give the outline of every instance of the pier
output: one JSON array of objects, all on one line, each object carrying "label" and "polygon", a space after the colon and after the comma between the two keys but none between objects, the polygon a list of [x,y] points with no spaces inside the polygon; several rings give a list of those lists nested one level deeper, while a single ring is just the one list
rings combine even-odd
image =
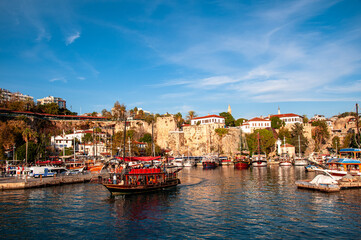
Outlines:
[{"label": "pier", "polygon": [[[66,176],[61,176],[41,178],[27,178],[26,180],[21,178],[8,178],[0,179],[0,190],[15,190],[22,189],[37,188],[62,185],[67,184],[83,183],[92,181],[94,179],[98,179],[99,176],[105,177],[105,174],[78,174],[80,175]],[[107,177],[110,174],[106,174]]]}]

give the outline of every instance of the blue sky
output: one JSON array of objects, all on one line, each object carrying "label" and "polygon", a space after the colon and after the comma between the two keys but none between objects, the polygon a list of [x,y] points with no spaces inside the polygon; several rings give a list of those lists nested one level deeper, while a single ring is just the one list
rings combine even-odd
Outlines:
[{"label": "blue sky", "polygon": [[356,102],[361,101],[361,1],[353,0],[341,1],[325,0],[269,1],[189,1],[185,0],[179,1],[107,1],[73,0],[33,1],[1,0],[0,8],[0,87],[30,95],[36,99],[51,95],[64,98],[69,109],[79,113],[108,110],[118,101],[130,108],[137,106],[155,113],[184,113],[194,110],[199,116],[224,112],[231,103],[233,117],[249,118],[262,115],[275,114],[279,105],[282,113],[306,114],[310,117],[317,113],[330,116],[347,111],[354,111]]}]

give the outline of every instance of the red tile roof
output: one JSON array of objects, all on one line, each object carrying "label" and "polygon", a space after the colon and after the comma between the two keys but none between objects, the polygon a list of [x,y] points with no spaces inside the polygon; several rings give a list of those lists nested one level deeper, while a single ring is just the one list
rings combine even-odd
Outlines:
[{"label": "red tile roof", "polygon": [[268,120],[261,118],[256,117],[251,119],[247,122],[256,121],[265,121],[269,122],[271,120]]},{"label": "red tile roof", "polygon": [[282,114],[272,115],[269,117],[277,117],[281,118],[288,117],[300,117],[302,116],[291,113],[287,113],[289,114]]},{"label": "red tile roof", "polygon": [[225,118],[217,115],[207,115],[209,116],[198,117],[191,119],[194,120],[199,119],[210,118],[214,117],[215,118],[220,118],[224,119]]},{"label": "red tile roof", "polygon": [[285,144],[282,144],[281,147],[287,147],[285,148],[291,147],[295,147],[293,145],[287,144],[283,145]]}]

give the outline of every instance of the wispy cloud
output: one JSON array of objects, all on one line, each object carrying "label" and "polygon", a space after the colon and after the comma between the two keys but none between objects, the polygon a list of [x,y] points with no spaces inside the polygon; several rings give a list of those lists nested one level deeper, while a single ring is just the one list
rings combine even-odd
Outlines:
[{"label": "wispy cloud", "polygon": [[48,81],[50,82],[54,82],[58,81],[66,83],[67,81],[68,80],[64,77],[55,77],[57,78],[53,78]]},{"label": "wispy cloud", "polygon": [[66,38],[66,44],[67,46],[73,43],[76,39],[80,38],[80,32],[78,31],[74,33]]},{"label": "wispy cloud", "polygon": [[83,77],[80,76],[76,78],[79,80],[85,80],[87,78]]}]

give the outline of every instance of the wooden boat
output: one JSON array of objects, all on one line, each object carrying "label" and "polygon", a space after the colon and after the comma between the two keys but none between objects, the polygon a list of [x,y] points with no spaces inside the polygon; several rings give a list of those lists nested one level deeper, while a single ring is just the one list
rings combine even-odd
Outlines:
[{"label": "wooden boat", "polygon": [[214,169],[218,167],[219,165],[219,164],[218,160],[216,156],[205,156],[204,158],[203,156],[202,163],[203,169]]},{"label": "wooden boat", "polygon": [[294,165],[297,166],[306,166],[308,165],[308,161],[307,158],[297,157],[294,159]]},{"label": "wooden boat", "polygon": [[249,158],[245,156],[240,156],[242,157],[236,157],[236,159],[234,161],[234,168],[237,169],[245,169],[249,168],[250,164],[250,162]]},{"label": "wooden boat", "polygon": [[104,182],[103,185],[105,187],[110,191],[112,195],[127,194],[137,194],[158,191],[163,190],[174,187],[181,183],[177,176],[177,171],[173,172],[168,172],[163,168],[140,168],[138,169],[126,169],[120,174],[113,174],[113,181],[111,178],[109,183]]},{"label": "wooden boat", "polygon": [[265,167],[267,166],[267,162],[266,155],[264,154],[260,154],[260,140],[259,133],[257,133],[258,147],[258,153],[257,155],[253,155],[252,158],[252,166],[255,167]]},{"label": "wooden boat", "polygon": [[288,154],[283,154],[285,155],[282,155],[279,161],[279,166],[292,166],[292,162],[290,156],[289,158]]}]

